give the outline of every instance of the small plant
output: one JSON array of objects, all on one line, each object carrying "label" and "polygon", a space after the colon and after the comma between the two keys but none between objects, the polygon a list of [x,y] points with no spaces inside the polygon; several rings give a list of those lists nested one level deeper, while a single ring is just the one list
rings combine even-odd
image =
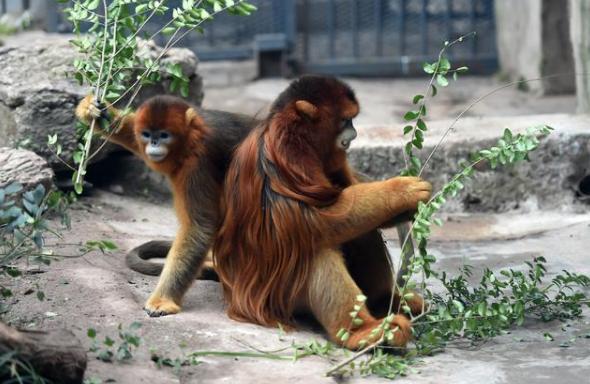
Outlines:
[{"label": "small plant", "polygon": [[[71,198],[57,191],[51,191],[47,193],[45,187],[40,184],[32,190],[24,192],[21,184],[13,183],[4,188],[0,188],[0,275],[15,278],[28,271],[31,265],[48,265],[56,256],[51,248],[46,243],[46,238],[48,234],[59,237],[59,233],[52,228],[47,218],[53,214],[59,214],[65,227],[70,226],[69,217],[65,214]],[[0,282],[0,294],[5,298],[10,297],[14,294],[9,287]],[[41,290],[37,290],[37,297],[42,301],[45,296]],[[8,308],[0,308],[0,312],[5,312]]]},{"label": "small plant", "polygon": [[91,352],[96,353],[96,358],[104,362],[125,361],[132,359],[134,350],[140,346],[142,338],[136,334],[137,330],[143,325],[137,321],[130,324],[128,328],[123,328],[122,324],[119,324],[118,329],[118,342],[107,336],[105,336],[102,342],[98,342],[96,329],[91,328],[87,330],[87,335],[92,341]]},{"label": "small plant", "polygon": [[[58,216],[63,228],[70,228],[70,220],[67,210],[69,206],[75,199],[75,195],[67,194],[54,190],[47,192],[44,186],[40,184],[30,191],[23,191],[23,186],[17,183],[13,183],[0,189],[0,276],[6,276],[10,278],[18,278],[31,271],[33,267],[47,266],[53,261],[65,257],[80,257],[90,252],[98,250],[104,253],[116,249],[116,245],[109,240],[89,241],[79,249],[79,254],[67,255],[56,253],[54,243],[48,243],[48,238],[61,239],[60,228],[55,228],[50,218]],[[7,284],[0,282],[0,295],[4,298],[13,297],[13,292]],[[40,300],[45,300],[45,294],[36,283],[36,297]],[[5,303],[0,303],[0,313],[5,313],[9,309]],[[61,241],[60,246],[64,245]]]},{"label": "small plant", "polygon": [[163,356],[158,353],[156,349],[152,348],[150,351],[151,360],[152,360],[160,370],[163,367],[168,367],[172,368],[175,375],[180,376],[181,371],[182,367],[189,366],[196,366],[202,363],[194,356],[189,355],[186,351],[187,346],[184,342],[179,345],[182,351],[181,357],[172,358]]},{"label": "small plant", "polygon": [[47,380],[37,373],[33,367],[27,362],[19,358],[16,351],[7,351],[0,354],[0,380],[4,383],[43,384],[50,384]]}]

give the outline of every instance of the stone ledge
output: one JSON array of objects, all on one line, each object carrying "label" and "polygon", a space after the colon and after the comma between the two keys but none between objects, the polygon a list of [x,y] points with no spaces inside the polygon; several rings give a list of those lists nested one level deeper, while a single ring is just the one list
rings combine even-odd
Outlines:
[{"label": "stone ledge", "polygon": [[[556,114],[507,117],[466,118],[461,120],[445,140],[434,155],[423,176],[439,188],[457,172],[459,161],[467,158],[470,153],[494,145],[506,127],[516,132],[521,132],[531,125],[546,124],[556,129],[530,156],[531,160],[509,168],[485,169],[478,173],[455,202],[447,205],[448,211],[505,211],[513,209],[572,209],[576,211],[588,210],[588,206],[577,201],[576,192],[580,180],[590,173],[590,115],[575,115]],[[401,127],[364,126],[359,128],[359,136],[350,151],[349,158],[356,169],[375,178],[396,176],[404,164],[402,149],[405,142],[401,134]],[[426,137],[423,160],[432,150],[452,121],[428,122],[429,130]]]}]

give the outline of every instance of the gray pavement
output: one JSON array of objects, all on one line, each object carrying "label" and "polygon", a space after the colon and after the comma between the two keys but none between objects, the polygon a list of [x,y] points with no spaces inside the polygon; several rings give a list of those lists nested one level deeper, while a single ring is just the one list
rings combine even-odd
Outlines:
[{"label": "gray pavement", "polygon": [[[359,126],[395,126],[399,130],[403,125],[402,117],[406,111],[412,108],[411,100],[415,94],[424,94],[428,82],[428,78],[400,79],[366,79],[344,78],[355,91],[362,111],[354,123]],[[576,103],[574,95],[563,95],[545,96],[530,92],[519,91],[515,85],[496,92],[485,98],[463,116],[467,117],[494,116],[498,117],[533,114],[564,113],[575,113]],[[264,114],[272,100],[288,85],[289,80],[281,79],[265,79],[233,86],[218,87],[208,82],[215,68],[209,68],[204,78],[205,96],[203,103],[204,107],[251,114]],[[447,88],[439,88],[439,93],[428,108],[428,120],[441,120],[454,118],[475,100],[507,84],[496,77],[475,77],[465,76],[451,82]],[[227,69],[222,68],[218,71],[228,77]],[[213,65],[208,63],[201,63],[200,68]]]},{"label": "gray pavement", "polygon": [[[118,323],[127,325],[134,321],[141,322],[142,345],[129,363],[102,363],[90,355],[87,376],[114,380],[119,383],[313,383],[334,382],[323,374],[334,363],[330,359],[312,357],[293,362],[249,358],[203,357],[200,365],[183,367],[179,378],[168,368],[158,370],[149,358],[148,348],[156,348],[162,356],[181,357],[180,343],[186,343],[186,350],[244,351],[253,348],[272,350],[287,347],[293,342],[324,341],[323,335],[316,329],[305,328],[283,335],[277,330],[232,321],[225,316],[220,287],[216,282],[199,281],[190,289],[182,314],[160,318],[148,318],[141,308],[156,282],[156,278],[143,276],[126,269],[124,265],[124,251],[151,238],[171,238],[177,228],[171,204],[155,204],[134,198],[99,191],[78,203],[73,211],[73,227],[58,244],[69,244],[94,239],[113,239],[121,249],[109,255],[91,254],[81,259],[66,259],[52,264],[45,272],[23,280],[17,279],[13,289],[21,294],[39,283],[48,299],[40,303],[33,295],[18,295],[8,316],[13,324],[25,327],[47,329],[62,327],[70,328],[88,347],[87,328],[96,328],[100,339],[107,335],[116,339]],[[568,323],[527,321],[524,326],[477,347],[453,345],[443,353],[422,359],[411,376],[400,379],[399,383],[554,383],[575,384],[585,382],[590,374],[590,328],[589,317]],[[473,265],[477,274],[485,266],[492,268],[517,267],[534,256],[545,255],[551,274],[564,269],[589,274],[588,253],[590,246],[590,213],[574,214],[555,211],[542,213],[447,214],[449,225],[436,230],[430,249],[440,260],[440,267],[450,271],[457,270],[464,262]],[[397,252],[395,233],[386,231],[394,258]],[[353,378],[349,382],[386,382],[376,378]],[[543,336],[546,331],[552,333],[556,339],[549,343]],[[76,247],[62,245],[61,250],[74,252]],[[570,341],[569,348],[559,347],[562,341]]]}]

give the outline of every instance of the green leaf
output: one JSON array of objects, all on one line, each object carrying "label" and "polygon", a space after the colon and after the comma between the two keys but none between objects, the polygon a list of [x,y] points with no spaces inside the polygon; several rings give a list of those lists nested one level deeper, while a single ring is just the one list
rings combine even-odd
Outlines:
[{"label": "green leaf", "polygon": [[444,57],[440,59],[439,64],[439,71],[445,72],[451,69],[451,65],[448,59]]},{"label": "green leaf", "polygon": [[57,134],[53,134],[55,135],[48,135],[48,145],[50,145],[51,146],[56,144],[57,142]]},{"label": "green leaf", "polygon": [[445,87],[449,85],[448,81],[444,75],[439,74],[439,75],[436,76],[436,80],[439,86]]},{"label": "green leaf", "polygon": [[404,118],[405,121],[410,121],[415,119],[419,116],[419,112],[417,111],[409,111],[405,113]]},{"label": "green leaf", "polygon": [[93,338],[93,340],[96,336],[96,334],[97,334],[95,329],[91,328],[90,327],[87,331],[87,335],[89,338]]},{"label": "green leaf", "polygon": [[11,183],[11,184],[4,188],[6,195],[13,195],[23,190],[23,188],[21,184],[16,182]]},{"label": "green leaf", "polygon": [[423,69],[425,73],[429,74],[433,74],[435,70],[436,66],[435,64],[431,64],[426,62],[424,63],[423,64]]},{"label": "green leaf", "polygon": [[7,268],[6,267],[5,272],[11,277],[17,277],[22,275],[22,272],[16,268],[9,268],[11,267]]},{"label": "green leaf", "polygon": [[417,122],[417,128],[421,130],[422,131],[427,131],[427,127],[425,123],[422,119],[418,119]]},{"label": "green leaf", "polygon": [[413,104],[418,104],[419,101],[425,98],[424,97],[424,96],[420,94],[418,94],[414,96],[413,101],[412,99]]},{"label": "green leaf", "polygon": [[432,93],[432,97],[435,97],[437,94],[437,88],[433,83],[431,86]]},{"label": "green leaf", "polygon": [[173,34],[178,29],[174,27],[167,27],[163,29],[162,32],[164,35],[169,36]]},{"label": "green leaf", "polygon": [[135,12],[138,13],[142,13],[148,10],[148,4],[138,4],[135,9]]},{"label": "green leaf", "polygon": [[406,135],[411,132],[413,131],[413,126],[411,125],[406,125],[403,130],[403,134]]},{"label": "green leaf", "polygon": [[183,97],[188,98],[189,96],[189,82],[182,82],[180,88],[180,92]]},{"label": "green leaf", "polygon": [[97,9],[100,3],[100,0],[91,0],[86,2],[85,7],[89,9],[89,10],[93,10]]}]

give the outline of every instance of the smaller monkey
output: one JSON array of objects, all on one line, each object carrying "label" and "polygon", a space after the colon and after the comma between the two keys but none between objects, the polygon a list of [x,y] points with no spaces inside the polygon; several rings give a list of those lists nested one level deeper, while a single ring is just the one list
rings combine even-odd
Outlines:
[{"label": "smaller monkey", "polygon": [[156,96],[144,102],[135,112],[125,115],[111,106],[102,107],[96,104],[92,96],[88,96],[80,102],[76,110],[77,118],[87,123],[94,119],[105,119],[111,122],[111,132],[97,131],[108,140],[124,147],[143,159],[150,168],[167,176],[173,191],[174,205],[180,228],[172,244],[159,242],[144,244],[130,253],[144,259],[146,255],[161,256],[166,250],[167,256],[157,287],[147,301],[144,308],[151,317],[179,313],[183,296],[202,268],[219,224],[219,198],[225,173],[234,148],[248,133],[256,122],[249,117],[218,111],[198,109],[179,98],[168,96]]}]

